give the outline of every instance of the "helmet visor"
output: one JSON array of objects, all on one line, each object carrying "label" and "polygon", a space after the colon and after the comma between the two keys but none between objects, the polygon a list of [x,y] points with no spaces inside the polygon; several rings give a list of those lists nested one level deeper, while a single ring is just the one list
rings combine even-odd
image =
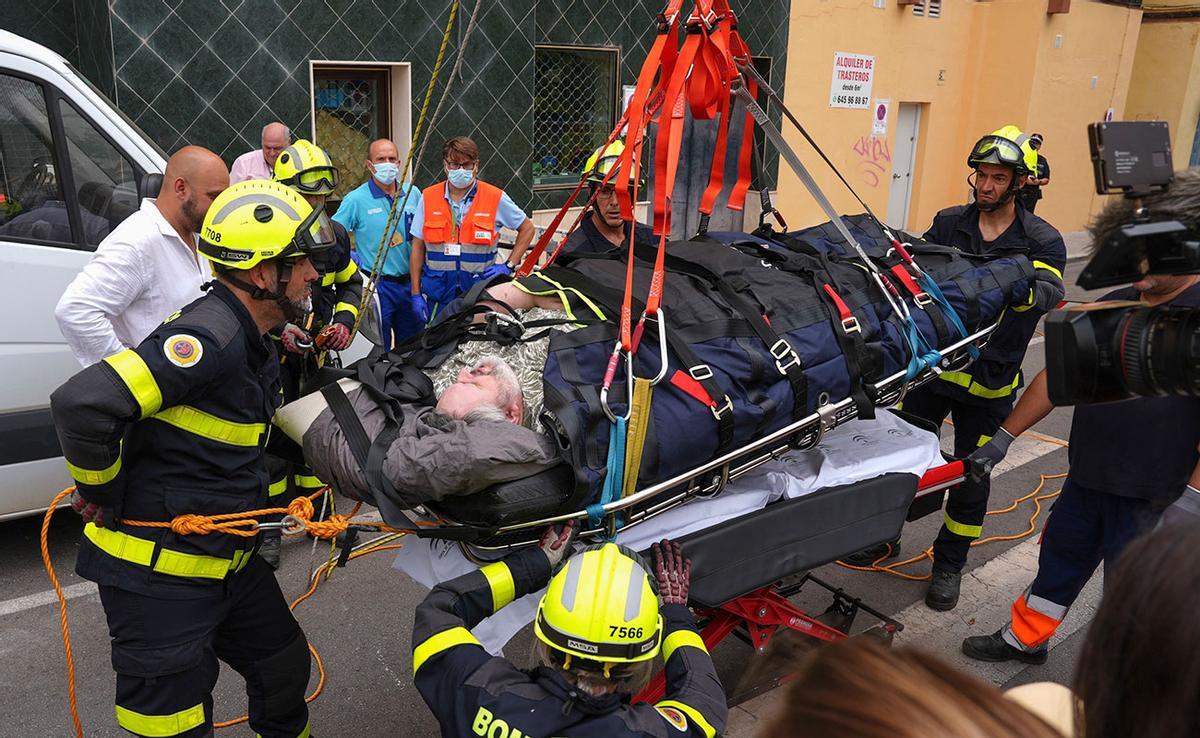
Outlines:
[{"label": "helmet visor", "polygon": [[1022,150],[1014,141],[998,136],[990,135],[982,138],[976,143],[969,158],[969,164],[991,163],[1014,167],[1020,169],[1025,169]]},{"label": "helmet visor", "polygon": [[339,180],[337,169],[333,167],[316,167],[302,171],[294,177],[293,185],[296,190],[304,194],[325,195],[331,194],[337,186]]},{"label": "helmet visor", "polygon": [[336,237],[332,221],[325,212],[323,207],[318,206],[314,208],[298,229],[292,243],[279,256],[283,258],[297,258],[301,256],[310,255],[322,252],[333,246],[336,241]]}]

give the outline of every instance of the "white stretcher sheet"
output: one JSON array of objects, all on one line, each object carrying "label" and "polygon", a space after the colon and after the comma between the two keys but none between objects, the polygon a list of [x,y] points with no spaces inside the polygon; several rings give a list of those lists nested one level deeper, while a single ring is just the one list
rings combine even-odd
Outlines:
[{"label": "white stretcher sheet", "polygon": [[[763,508],[775,499],[799,497],[820,489],[857,482],[890,473],[910,473],[918,475],[943,462],[937,436],[908,424],[890,412],[880,411],[875,420],[853,420],[832,431],[813,449],[790,452],[732,482],[722,494],[712,499],[695,499],[617,534],[617,542],[639,551],[665,537],[677,538]],[[392,566],[428,588],[477,568],[453,541],[408,538]],[[544,589],[517,600],[478,625],[473,632],[487,650],[497,656],[514,634],[533,620]]]}]

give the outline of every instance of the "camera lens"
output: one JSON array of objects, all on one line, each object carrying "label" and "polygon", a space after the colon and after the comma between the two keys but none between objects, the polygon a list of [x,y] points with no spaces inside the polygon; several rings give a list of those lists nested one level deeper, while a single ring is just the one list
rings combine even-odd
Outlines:
[{"label": "camera lens", "polygon": [[1200,397],[1200,311],[1178,307],[1160,307],[1131,310],[1118,325],[1115,342],[1125,390],[1139,396],[1165,396],[1170,395]]}]

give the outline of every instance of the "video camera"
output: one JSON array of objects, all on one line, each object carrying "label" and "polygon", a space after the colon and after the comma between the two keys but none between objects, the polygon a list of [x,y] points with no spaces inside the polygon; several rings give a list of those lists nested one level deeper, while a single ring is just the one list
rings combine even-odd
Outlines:
[{"label": "video camera", "polygon": [[[1108,301],[1053,312],[1046,319],[1048,397],[1056,406],[1108,402],[1136,396],[1200,396],[1200,309],[1167,306],[1151,307],[1128,301]],[[1200,232],[1142,206],[1143,198],[1167,191],[1174,179],[1169,134],[1165,121],[1092,123],[1088,128],[1097,194],[1120,193],[1135,203],[1134,217],[1110,238],[1099,245],[1076,282],[1087,289],[1131,284],[1147,274],[1182,275],[1200,273]]]}]

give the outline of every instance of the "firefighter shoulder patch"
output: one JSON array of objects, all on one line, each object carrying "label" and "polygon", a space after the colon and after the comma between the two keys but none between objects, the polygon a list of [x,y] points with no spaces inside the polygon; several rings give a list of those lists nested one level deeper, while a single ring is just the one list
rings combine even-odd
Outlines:
[{"label": "firefighter shoulder patch", "polygon": [[203,346],[197,337],[184,334],[175,334],[166,339],[163,346],[165,356],[174,365],[185,368],[193,366],[198,363],[203,354]]},{"label": "firefighter shoulder patch", "polygon": [[665,707],[656,705],[655,710],[659,712],[675,729],[681,732],[686,732],[688,728],[687,718],[681,711],[673,707]]}]

